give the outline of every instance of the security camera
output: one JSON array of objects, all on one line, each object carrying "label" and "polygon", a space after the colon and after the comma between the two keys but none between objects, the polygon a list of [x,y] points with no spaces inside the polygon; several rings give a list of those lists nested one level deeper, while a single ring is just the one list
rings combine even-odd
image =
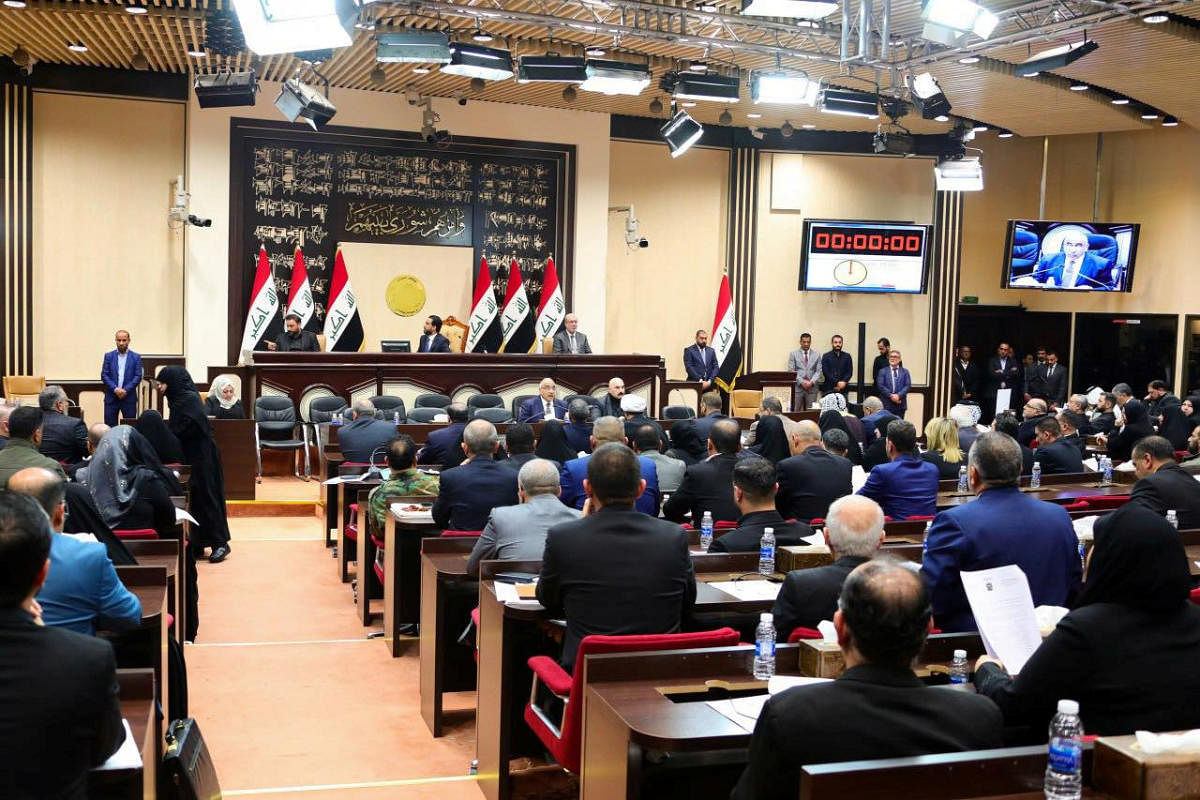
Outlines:
[{"label": "security camera", "polygon": [[467,106],[468,102],[467,98],[463,97],[459,97],[461,98],[458,98],[458,105],[463,106]]},{"label": "security camera", "polygon": [[650,245],[649,240],[643,237],[637,240],[637,246],[640,248],[648,248]]},{"label": "security camera", "polygon": [[636,218],[633,205],[611,207],[608,209],[610,213],[626,213],[625,226],[625,241],[628,248],[649,248],[649,240],[639,235],[639,222]]},{"label": "security camera", "polygon": [[194,215],[189,215],[187,218],[187,223],[193,226],[206,228],[212,226],[212,220],[209,218],[201,218]]}]

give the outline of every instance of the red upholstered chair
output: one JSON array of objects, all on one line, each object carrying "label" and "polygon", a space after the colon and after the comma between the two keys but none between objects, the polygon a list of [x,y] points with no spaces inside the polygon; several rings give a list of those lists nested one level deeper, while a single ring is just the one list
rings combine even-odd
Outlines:
[{"label": "red upholstered chair", "polygon": [[587,655],[596,654],[629,653],[733,646],[738,644],[738,632],[726,627],[711,631],[674,634],[606,636],[593,635],[585,637],[579,645],[574,675],[567,674],[556,661],[546,656],[537,656],[529,659],[528,663],[534,674],[531,698],[536,698],[538,682],[542,683],[565,703],[561,727],[548,717],[545,711],[531,702],[526,705],[524,719],[561,767],[576,774],[580,771],[581,748],[582,702],[584,687],[584,668]]},{"label": "red upholstered chair", "polygon": [[1062,507],[1069,512],[1087,510],[1091,508],[1090,503],[1085,500],[1079,499],[1075,502]]},{"label": "red upholstered chair", "polygon": [[359,506],[356,502],[348,506],[349,512],[349,516],[345,528],[345,535],[348,540],[357,542],[358,538],[358,518]]},{"label": "red upholstered chair", "polygon": [[1186,459],[1190,455],[1189,451],[1185,450],[1176,450],[1174,453],[1174,457],[1177,462],[1181,462]]},{"label": "red upholstered chair", "polygon": [[1076,500],[1086,502],[1089,508],[1097,510],[1110,510],[1119,508],[1126,504],[1130,499],[1130,495],[1101,495],[1097,496],[1078,497]]},{"label": "red upholstered chair", "polygon": [[125,540],[156,540],[160,538],[154,529],[131,529],[129,530],[114,530],[114,534],[120,539]]},{"label": "red upholstered chair", "polygon": [[483,531],[477,530],[442,530],[441,537],[454,538],[479,537]]},{"label": "red upholstered chair", "polygon": [[787,640],[788,643],[795,643],[801,640],[818,640],[823,639],[823,634],[819,631],[815,629],[803,627],[797,627],[792,631]]},{"label": "red upholstered chair", "polygon": [[471,622],[474,626],[476,631],[476,645],[474,651],[474,658],[477,664],[478,662],[479,654],[478,645],[479,637],[478,633],[480,629],[480,620],[481,616],[479,607],[475,607],[470,613]]},{"label": "red upholstered chair", "polygon": [[911,516],[906,519],[910,522],[915,521],[932,521],[935,517],[931,515],[918,515],[916,516]]},{"label": "red upholstered chair", "polygon": [[1195,604],[1200,605],[1200,588],[1195,588],[1190,591],[1190,598],[1191,602]]},{"label": "red upholstered chair", "polygon": [[825,523],[825,518],[814,518],[809,521],[809,526],[815,528],[819,527],[823,527]]}]

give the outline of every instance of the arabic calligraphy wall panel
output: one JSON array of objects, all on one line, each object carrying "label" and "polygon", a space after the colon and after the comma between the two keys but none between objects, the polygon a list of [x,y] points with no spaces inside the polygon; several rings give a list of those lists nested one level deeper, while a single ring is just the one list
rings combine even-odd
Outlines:
[{"label": "arabic calligraphy wall panel", "polygon": [[236,118],[231,121],[229,284],[229,359],[233,364],[250,295],[259,245],[265,243],[283,305],[290,285],[294,247],[301,242],[317,308],[310,327],[318,331],[323,323],[337,243],[345,242],[472,247],[474,270],[485,256],[493,274],[493,290],[501,302],[511,260],[517,259],[531,303],[538,305],[546,259],[553,256],[568,300],[573,287],[575,146],[569,145],[458,137],[444,147],[428,145],[415,133],[332,126],[316,133],[292,124]]}]

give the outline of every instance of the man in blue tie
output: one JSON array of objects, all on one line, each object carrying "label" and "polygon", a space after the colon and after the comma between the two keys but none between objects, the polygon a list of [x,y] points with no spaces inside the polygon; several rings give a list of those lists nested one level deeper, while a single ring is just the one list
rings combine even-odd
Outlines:
[{"label": "man in blue tie", "polygon": [[139,354],[129,349],[131,337],[126,330],[118,330],[115,335],[116,349],[105,354],[102,365],[101,378],[104,385],[104,411],[105,423],[112,427],[118,425],[121,418],[134,418],[137,414],[137,403],[136,388],[143,378],[142,360]]},{"label": "man in blue tie", "polygon": [[715,350],[708,346],[708,333],[703,330],[697,330],[695,338],[695,345],[684,349],[684,363],[688,381],[698,381],[701,385],[700,392],[706,392],[711,388],[718,369]]},{"label": "man in blue tie", "polygon": [[886,411],[902,418],[907,410],[907,395],[911,387],[911,377],[909,371],[901,365],[901,352],[893,349],[888,352],[888,366],[880,370],[876,376],[876,386],[880,389],[883,406]]}]

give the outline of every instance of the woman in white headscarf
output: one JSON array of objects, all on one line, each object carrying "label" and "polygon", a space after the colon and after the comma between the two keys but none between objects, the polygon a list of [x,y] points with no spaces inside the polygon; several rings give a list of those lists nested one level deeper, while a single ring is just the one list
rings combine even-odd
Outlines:
[{"label": "woman in white headscarf", "polygon": [[219,375],[212,381],[205,404],[206,415],[219,419],[245,419],[245,413],[231,376],[226,375]]}]

